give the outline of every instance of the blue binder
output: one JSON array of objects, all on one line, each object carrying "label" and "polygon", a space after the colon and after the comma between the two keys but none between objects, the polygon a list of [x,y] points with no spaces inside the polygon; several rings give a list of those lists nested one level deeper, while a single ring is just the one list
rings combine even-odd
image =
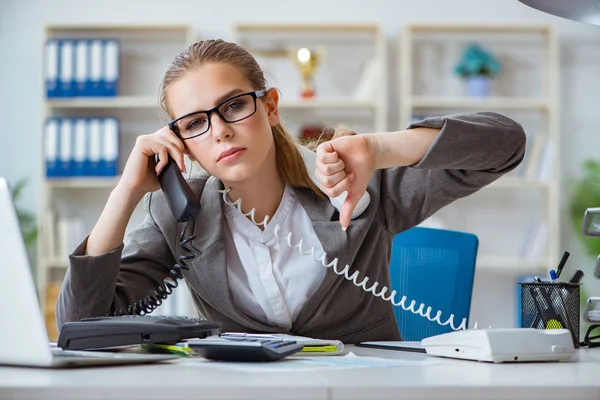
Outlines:
[{"label": "blue binder", "polygon": [[46,42],[45,47],[45,78],[47,98],[53,98],[60,97],[59,75],[60,49],[60,44],[58,40],[51,39]]},{"label": "blue binder", "polygon": [[46,121],[44,139],[45,155],[46,173],[46,177],[51,178],[59,177],[58,164],[58,146],[59,124],[57,120],[53,118],[51,118]]},{"label": "blue binder", "polygon": [[103,128],[102,137],[102,142],[103,140],[100,174],[104,176],[116,176],[118,171],[119,139],[118,123],[116,119],[112,118],[104,118],[102,128]]},{"label": "blue binder", "polygon": [[79,96],[87,96],[89,88],[89,66],[90,62],[89,57],[89,42],[86,40],[77,40],[75,43],[75,86],[74,95]]},{"label": "blue binder", "polygon": [[94,39],[89,42],[89,47],[90,67],[88,79],[89,79],[86,94],[89,96],[100,96],[102,92],[103,61],[103,45],[102,41],[98,39]]},{"label": "blue binder", "polygon": [[102,89],[101,96],[116,96],[118,92],[119,72],[119,41],[112,39],[103,41],[103,54]]},{"label": "blue binder", "polygon": [[72,40],[62,40],[60,46],[60,62],[59,75],[60,97],[71,97],[75,95],[75,78],[74,74],[75,62],[75,42]]},{"label": "blue binder", "polygon": [[85,176],[85,167],[87,155],[87,128],[88,124],[86,119],[79,118],[79,119],[74,120],[74,128],[73,165],[72,176]]},{"label": "blue binder", "polygon": [[59,176],[64,177],[68,177],[72,176],[73,166],[73,124],[71,119],[67,118],[61,118],[59,125],[59,161],[58,166]]},{"label": "blue binder", "polygon": [[89,141],[88,142],[88,152],[87,159],[88,161],[87,176],[97,176],[101,175],[102,141],[102,120],[98,118],[93,118],[88,120],[88,128],[87,132]]}]

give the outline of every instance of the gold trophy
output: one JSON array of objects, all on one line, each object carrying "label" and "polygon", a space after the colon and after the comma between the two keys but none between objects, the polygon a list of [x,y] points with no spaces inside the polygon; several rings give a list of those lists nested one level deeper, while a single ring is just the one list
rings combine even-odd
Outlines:
[{"label": "gold trophy", "polygon": [[302,88],[300,94],[301,98],[311,98],[315,96],[313,77],[322,58],[320,50],[319,52],[305,48],[300,48],[293,57],[302,77]]}]

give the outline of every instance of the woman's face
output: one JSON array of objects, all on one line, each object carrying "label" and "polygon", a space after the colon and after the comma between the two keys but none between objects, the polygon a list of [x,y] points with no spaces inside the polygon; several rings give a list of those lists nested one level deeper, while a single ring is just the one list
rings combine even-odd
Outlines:
[{"label": "woman's face", "polygon": [[[213,112],[210,116],[210,129],[203,135],[183,141],[191,154],[207,171],[227,184],[241,182],[253,175],[265,161],[270,151],[275,149],[271,126],[279,124],[279,116],[277,107],[278,93],[271,88],[263,98],[256,98],[256,112],[249,117],[238,122],[228,123],[222,120],[218,114]],[[198,111],[209,110],[237,95],[255,91],[239,69],[229,64],[205,64],[188,72],[169,86],[166,95],[171,116],[175,118]],[[226,117],[236,115],[241,103],[234,100],[225,104],[220,110]],[[192,130],[206,122],[193,116],[177,123],[180,128],[188,127]],[[249,96],[244,98],[250,100],[250,107],[253,101]]]}]

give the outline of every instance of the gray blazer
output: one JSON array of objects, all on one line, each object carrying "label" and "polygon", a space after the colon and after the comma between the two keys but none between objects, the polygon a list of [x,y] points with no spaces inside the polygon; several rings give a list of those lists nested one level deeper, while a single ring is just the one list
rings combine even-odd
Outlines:
[{"label": "gray blazer", "polygon": [[[428,127],[441,129],[440,134],[421,161],[414,166],[377,170],[368,185],[371,201],[365,212],[351,223],[346,233],[341,230],[337,212],[328,201],[305,189],[292,189],[312,221],[314,230],[330,260],[338,256],[340,268],[348,264],[363,277],[369,276],[369,283],[379,281],[379,288],[390,285],[389,268],[392,240],[395,235],[418,224],[449,203],[473,193],[516,167],[524,158],[526,135],[519,124],[504,116],[490,112],[430,118],[413,124],[409,127]],[[193,245],[198,254],[184,274],[200,316],[223,323],[223,331],[279,332],[318,338],[338,339],[348,343],[377,340],[402,340],[394,316],[392,304],[362,290],[328,268],[324,279],[307,300],[289,331],[264,324],[236,308],[229,290],[226,267],[225,243],[222,236],[224,220],[222,198],[206,179],[192,179],[189,183],[201,199],[201,211],[195,223]],[[96,315],[103,315],[144,298],[162,282],[182,252],[179,245],[179,236],[183,225],[175,223],[162,193],[158,191],[145,196],[147,215],[142,224],[128,234],[124,245],[108,253],[93,257],[84,255],[86,240],[70,255],[70,263],[57,304],[57,320],[59,328],[66,322]]]}]

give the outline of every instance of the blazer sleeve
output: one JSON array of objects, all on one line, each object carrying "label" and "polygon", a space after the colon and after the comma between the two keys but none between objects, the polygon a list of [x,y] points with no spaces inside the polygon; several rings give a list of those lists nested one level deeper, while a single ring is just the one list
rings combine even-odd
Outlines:
[{"label": "blazer sleeve", "polygon": [[426,127],[442,130],[419,163],[406,167],[397,167],[379,171],[381,202],[386,228],[393,235],[417,225],[445,206],[460,198],[470,195],[517,167],[523,159],[525,153],[526,135],[521,125],[509,118],[499,114],[490,112],[450,115],[442,117],[429,118],[412,124],[407,128]]},{"label": "blazer sleeve", "polygon": [[163,234],[157,225],[151,213],[152,194],[145,196],[144,205],[146,216],[143,222],[127,234],[124,245],[112,251],[96,256],[85,255],[87,238],[78,246],[70,256],[70,264],[66,274],[56,306],[57,322],[59,330],[65,322],[75,321],[85,317],[104,315],[122,309],[144,298],[158,287],[168,275],[176,261]]}]

